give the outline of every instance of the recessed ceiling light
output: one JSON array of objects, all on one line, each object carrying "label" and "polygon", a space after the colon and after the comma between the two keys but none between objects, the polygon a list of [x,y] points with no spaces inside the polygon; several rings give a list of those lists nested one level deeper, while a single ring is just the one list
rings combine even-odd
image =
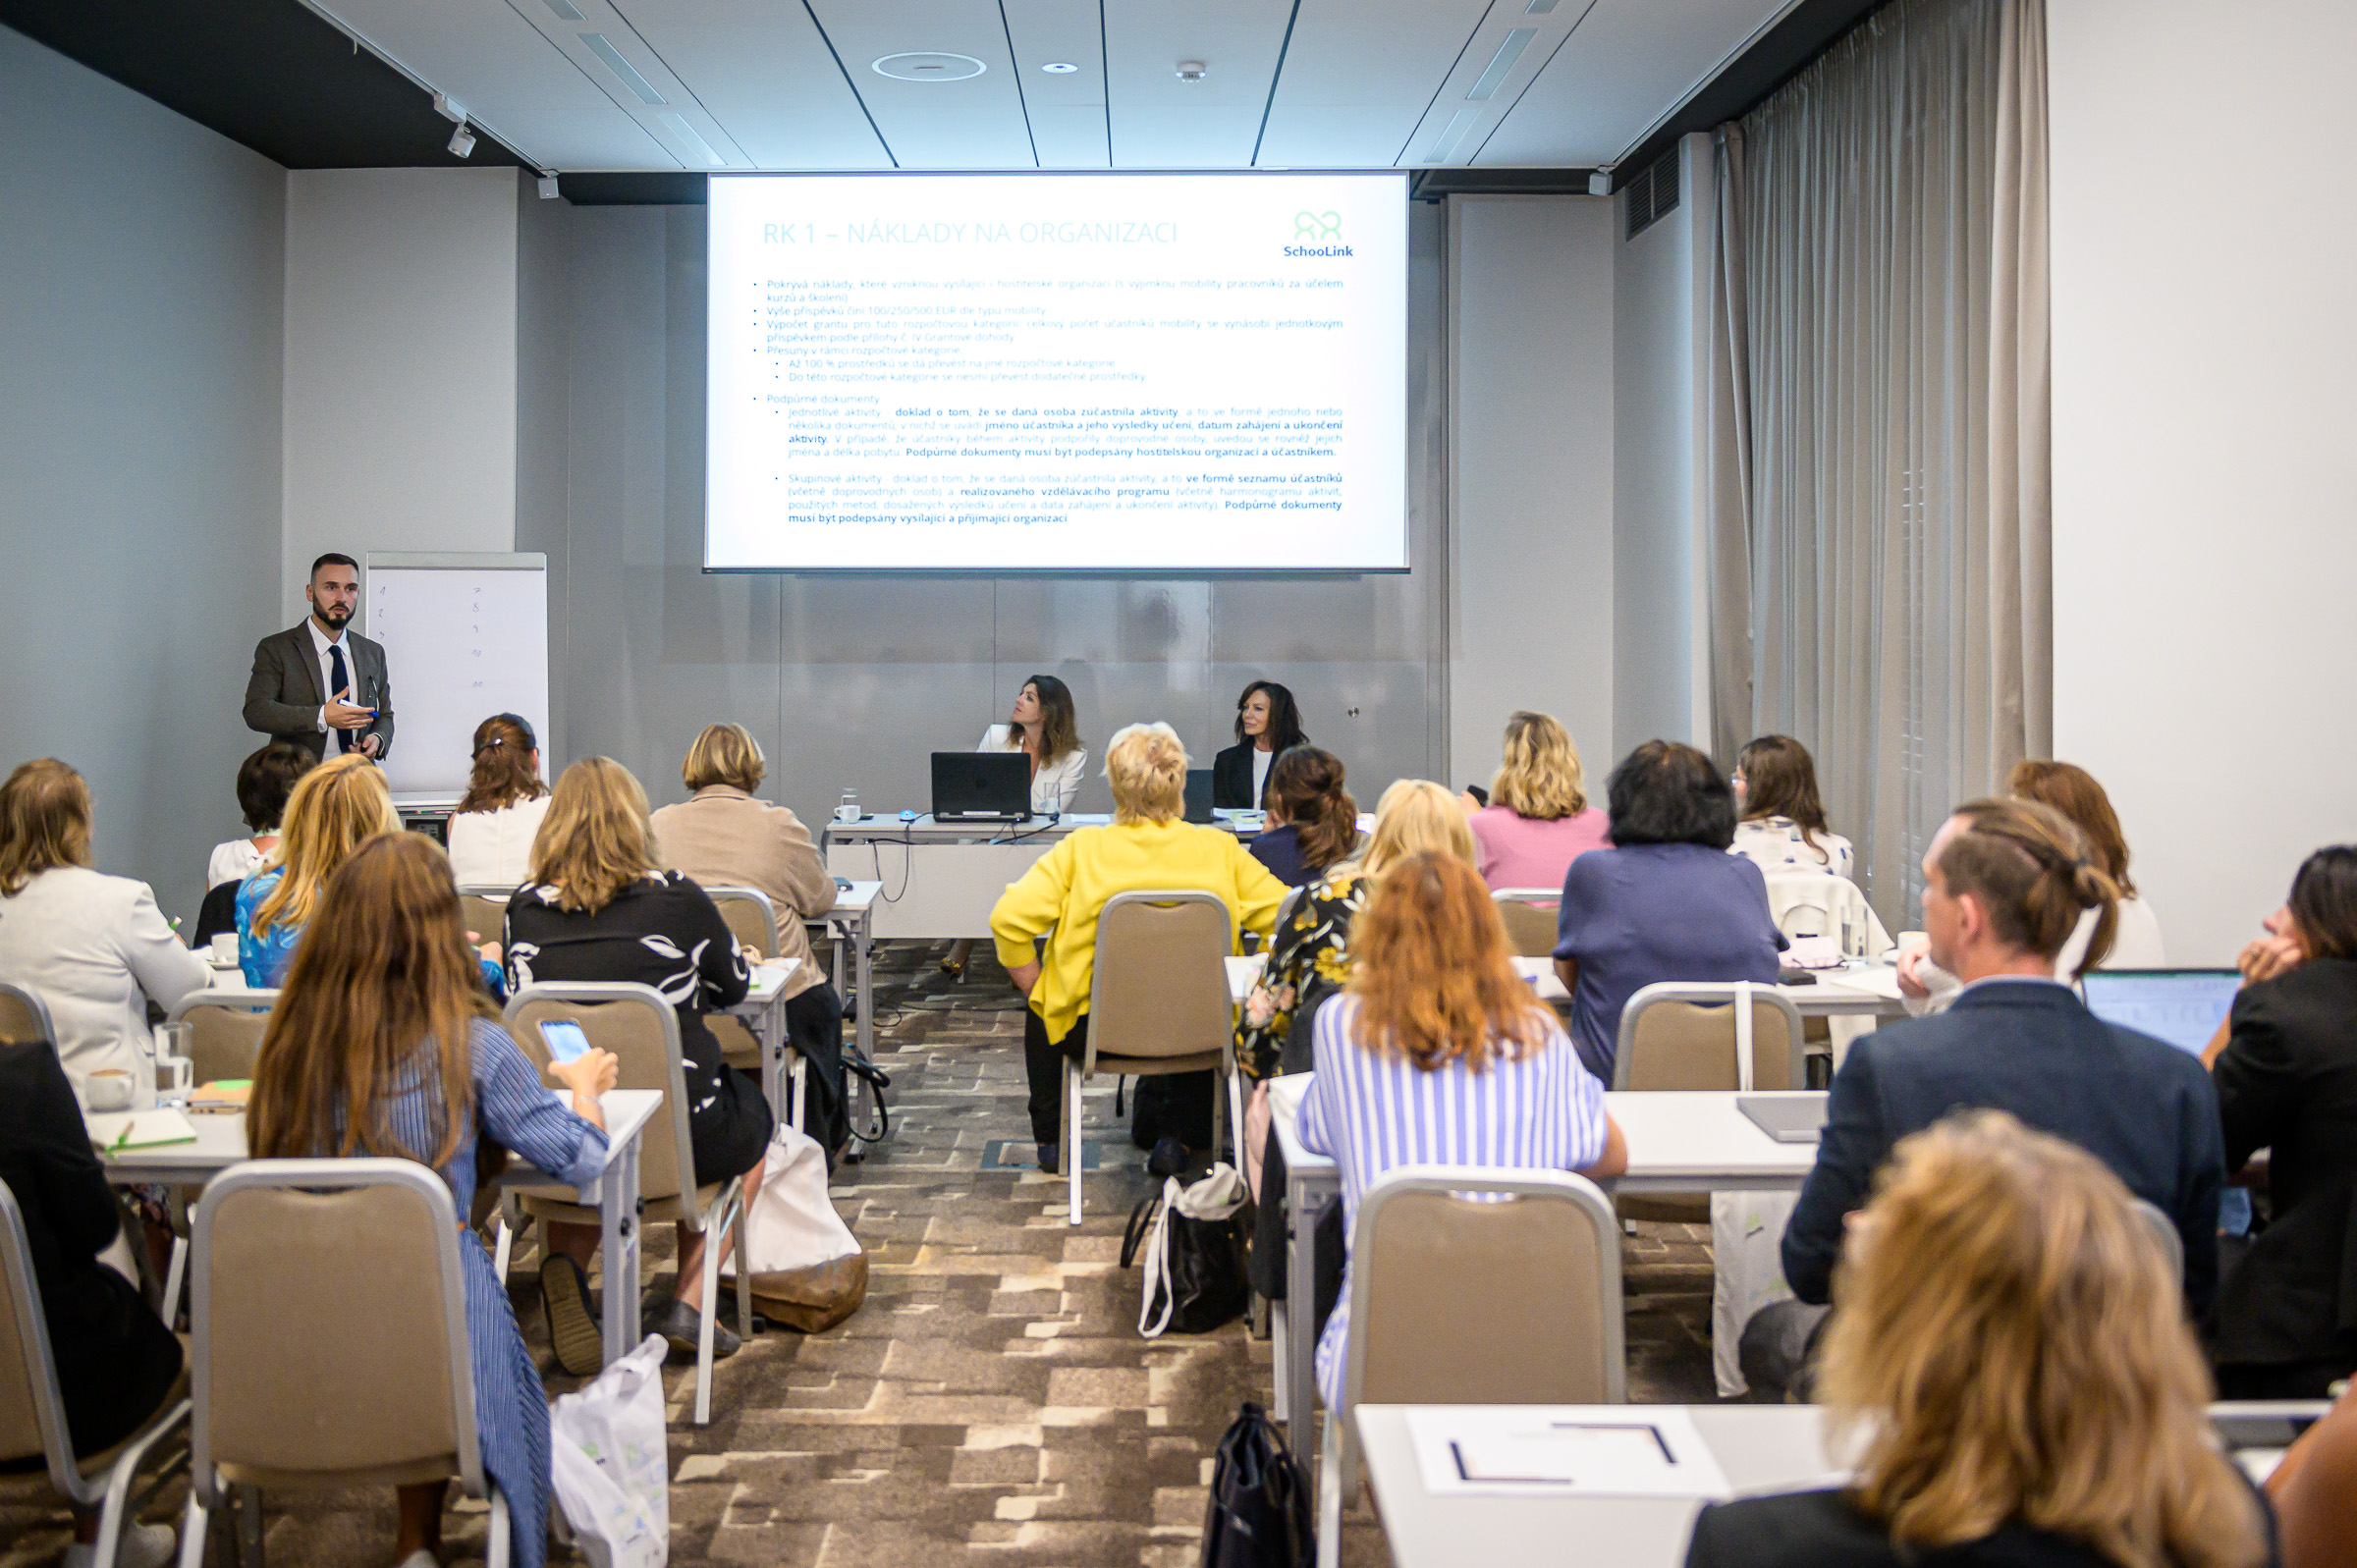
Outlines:
[{"label": "recessed ceiling light", "polygon": [[1041,68],[1043,72],[1050,74],[1071,74],[1077,72],[1079,68],[1076,64],[1069,62],[1056,61],[1043,64]]},{"label": "recessed ceiling light", "polygon": [[965,55],[942,52],[906,52],[880,57],[871,63],[871,68],[879,75],[898,80],[916,81],[944,81],[967,80],[984,74],[987,68],[980,60]]},{"label": "recessed ceiling light", "polygon": [[1189,82],[1198,82],[1206,79],[1207,69],[1203,62],[1194,60],[1178,62],[1176,73],[1179,81]]}]

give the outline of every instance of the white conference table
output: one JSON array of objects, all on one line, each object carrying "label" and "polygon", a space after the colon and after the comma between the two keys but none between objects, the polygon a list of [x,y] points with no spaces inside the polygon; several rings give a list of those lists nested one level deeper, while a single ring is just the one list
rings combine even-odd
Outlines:
[{"label": "white conference table", "polygon": [[[823,936],[832,944],[832,977],[838,996],[848,1001],[856,997],[854,1047],[859,1059],[873,1063],[874,1007],[872,997],[872,960],[875,903],[883,886],[879,880],[858,881],[844,877],[852,884],[849,889],[838,888],[835,905],[826,913],[804,921],[805,928],[815,936]],[[860,1107],[872,1091],[863,1077],[846,1073],[847,1108],[854,1127],[866,1124]],[[851,951],[850,987],[847,989],[846,956],[847,940]]]},{"label": "white conference table", "polygon": [[[1814,984],[1784,985],[1776,989],[1805,1017],[1903,1016],[1904,1008],[1897,989],[1895,969],[1891,964],[1873,960],[1853,960],[1841,969],[1818,972]],[[1558,1004],[1569,999],[1549,958],[1517,955],[1510,961],[1541,999]],[[1264,954],[1226,959],[1232,1001],[1241,1006],[1266,960]]]},{"label": "white conference table", "polygon": [[[1110,815],[1073,813],[1011,824],[936,821],[930,814],[863,816],[856,821],[826,823],[822,837],[829,872],[847,881],[877,881],[882,888],[873,916],[873,935],[884,939],[980,939],[989,933],[989,915],[1004,891],[1054,845],[1081,828],[1111,824]],[[1263,828],[1260,813],[1221,812],[1212,825],[1249,842]],[[1361,831],[1371,828],[1371,818],[1361,815]]]},{"label": "white conference table", "polygon": [[[1518,1495],[1439,1493],[1428,1488],[1414,1448],[1411,1424],[1462,1417],[1471,1425],[1497,1417],[1498,1407],[1361,1405],[1352,1412],[1394,1565],[1398,1568],[1436,1568],[1477,1560],[1489,1568],[1559,1568],[1576,1549],[1577,1560],[1627,1568],[1672,1568],[1682,1560],[1702,1498],[1581,1495],[1564,1490]],[[1847,1481],[1847,1467],[1829,1452],[1825,1410],[1812,1405],[1706,1405],[1650,1409],[1680,1410],[1692,1423],[1736,1496],[1836,1486]],[[2317,1420],[2330,1407],[2321,1402],[2214,1403],[2211,1419]],[[1513,1407],[1540,1421],[1624,1423],[1650,1408],[1642,1405]],[[2255,1482],[2262,1482],[2282,1454],[2279,1447],[2236,1447],[2232,1455]]]},{"label": "white conference table", "polygon": [[806,1063],[795,1053],[791,1071],[792,1101],[786,1098],[786,1058],[792,1053],[788,1037],[786,984],[800,967],[799,958],[770,959],[753,966],[752,983],[743,1001],[725,1009],[726,1014],[743,1020],[752,1031],[761,1054],[761,1088],[775,1115],[802,1129]]},{"label": "white conference table", "polygon": [[[599,1209],[607,1273],[601,1335],[608,1363],[627,1355],[638,1343],[638,1280],[640,1276],[640,1227],[638,1220],[640,1132],[664,1100],[661,1091],[616,1089],[601,1097],[609,1148],[606,1163],[591,1184],[577,1189],[577,1202]],[[197,1134],[194,1142],[146,1149],[97,1152],[107,1180],[113,1185],[155,1184],[201,1187],[222,1170],[248,1159],[245,1113],[191,1111],[186,1116]],[[555,1178],[518,1162],[497,1180],[500,1186],[549,1186]],[[177,1298],[180,1267],[177,1249],[173,1276],[167,1283],[167,1299]]]},{"label": "white conference table", "polygon": [[[1621,1176],[1598,1182],[1610,1193],[1705,1195],[1722,1191],[1797,1192],[1816,1162],[1816,1143],[1779,1143],[1737,1109],[1735,1091],[1606,1093],[1606,1108],[1626,1138],[1629,1164]],[[1287,1300],[1273,1304],[1278,1382],[1289,1443],[1296,1454],[1310,1452],[1314,1396],[1314,1260],[1311,1242],[1317,1209],[1341,1188],[1339,1168],[1333,1159],[1308,1152],[1297,1140],[1295,1122],[1301,1098],[1314,1074],[1297,1074],[1271,1080],[1270,1115],[1287,1166]],[[1823,1092],[1780,1091],[1773,1098],[1823,1099]]]}]

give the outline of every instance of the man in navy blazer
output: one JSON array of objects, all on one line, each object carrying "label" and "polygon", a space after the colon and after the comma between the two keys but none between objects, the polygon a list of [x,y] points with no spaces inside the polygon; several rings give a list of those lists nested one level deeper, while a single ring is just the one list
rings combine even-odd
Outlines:
[{"label": "man in navy blazer", "polygon": [[1933,961],[1966,984],[1946,1013],[1892,1025],[1856,1041],[1834,1080],[1818,1158],[1782,1239],[1784,1277],[1802,1302],[1827,1303],[1849,1214],[1866,1207],[1874,1175],[1898,1140],[1959,1108],[1999,1108],[2104,1160],[2130,1191],[2169,1215],[2183,1243],[2185,1294],[2195,1313],[2207,1310],[2217,1283],[2217,1219],[2223,1173],[2223,1140],[2216,1092],[2198,1058],[2150,1037],[2098,1020],[2054,971],[2054,960],[2086,908],[2103,911],[2090,962],[2110,946],[2112,891],[2073,827],[2048,808],[2027,801],[1982,801],[1962,806],[1941,829],[1925,858],[1924,919]]}]

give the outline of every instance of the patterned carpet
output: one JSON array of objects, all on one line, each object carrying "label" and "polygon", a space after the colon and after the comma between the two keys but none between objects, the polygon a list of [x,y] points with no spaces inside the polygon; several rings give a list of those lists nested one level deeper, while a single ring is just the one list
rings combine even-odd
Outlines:
[{"label": "patterned carpet", "polygon": [[[1197,1562],[1212,1452],[1242,1399],[1270,1399],[1271,1354],[1239,1322],[1207,1336],[1138,1337],[1139,1271],[1117,1267],[1124,1220],[1150,1181],[1113,1113],[1113,1088],[1089,1091],[1087,1117],[1103,1165],[1086,1178],[1086,1223],[1066,1225],[1062,1185],[1029,1172],[982,1171],[986,1144],[1006,1138],[1027,1145],[1017,1001],[983,944],[962,983],[938,971],[939,946],[896,943],[877,951],[879,1062],[893,1075],[893,1134],[881,1151],[837,1172],[835,1198],[871,1256],[871,1292],[861,1312],[822,1336],[767,1331],[716,1370],[713,1424],[691,1427],[692,1368],[671,1373],[672,1561],[687,1568],[740,1564],[916,1568],[945,1563],[1171,1567]],[[1630,1397],[1651,1403],[1709,1399],[1707,1229],[1646,1224],[1626,1249]],[[390,1563],[390,1493],[288,1495],[266,1508],[266,1556],[277,1568]],[[12,1491],[0,1512],[0,1568],[54,1561],[65,1541],[63,1514]],[[531,1254],[520,1250],[513,1298],[534,1352],[549,1366]],[[1364,1505],[1345,1525],[1344,1563],[1387,1563],[1379,1524]],[[479,1507],[451,1514],[446,1560],[479,1561],[485,1537]],[[649,1254],[668,1259],[668,1226],[648,1234]],[[150,1518],[185,1495],[175,1485]]]}]

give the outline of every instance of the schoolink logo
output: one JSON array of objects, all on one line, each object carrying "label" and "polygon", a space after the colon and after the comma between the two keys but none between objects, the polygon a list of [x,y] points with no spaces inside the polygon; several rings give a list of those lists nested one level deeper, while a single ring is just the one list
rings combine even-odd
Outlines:
[{"label": "schoolink logo", "polygon": [[1288,257],[1347,257],[1353,254],[1352,246],[1337,243],[1341,237],[1341,215],[1335,211],[1317,212],[1303,210],[1295,214],[1294,243],[1283,247]]}]

